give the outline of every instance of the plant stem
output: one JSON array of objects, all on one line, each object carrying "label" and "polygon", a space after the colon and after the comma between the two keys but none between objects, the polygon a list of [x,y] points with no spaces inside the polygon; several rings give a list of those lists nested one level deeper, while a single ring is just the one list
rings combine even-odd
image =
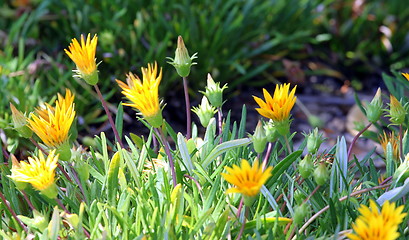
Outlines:
[{"label": "plant stem", "polygon": [[240,216],[241,212],[244,202],[244,198],[242,197],[240,202],[239,205],[237,212],[237,218],[240,219]]},{"label": "plant stem", "polygon": [[404,158],[403,147],[403,141],[402,143],[403,137],[403,131],[402,124],[400,124],[399,127],[399,148],[400,158],[403,162]]},{"label": "plant stem", "polygon": [[158,130],[158,135],[160,136],[163,146],[164,144],[165,151],[168,157],[169,163],[170,168],[172,176],[173,184],[174,188],[177,185],[175,168],[172,155],[170,151],[170,149],[168,141],[167,141],[161,128],[156,128],[157,132]]},{"label": "plant stem", "polygon": [[9,211],[12,215],[13,217],[24,231],[27,233],[28,233],[28,231],[26,227],[20,220],[17,216],[13,209],[11,208],[2,192],[0,190],[0,197],[2,200],[4,204]]},{"label": "plant stem", "polygon": [[203,190],[202,189],[202,188],[199,182],[193,177],[187,174],[184,174],[184,178],[185,177],[192,180],[194,182],[195,182],[196,185],[199,191]]},{"label": "plant stem", "polygon": [[347,158],[349,161],[352,151],[352,149],[355,143],[360,136],[361,135],[373,124],[371,123],[369,123],[366,127],[359,132],[358,133],[353,139],[350,145],[348,151]]},{"label": "plant stem", "polygon": [[36,210],[36,209],[33,205],[31,201],[29,199],[25,191],[23,190],[21,190],[21,194],[22,193],[25,200],[29,206],[31,210]]},{"label": "plant stem", "polygon": [[94,85],[94,87],[96,91],[104,109],[108,118],[108,120],[114,133],[115,137],[119,144],[120,144],[121,148],[124,148],[124,146],[116,128],[115,124],[113,120],[110,112],[106,103],[106,102],[103,97],[98,86],[99,85]]},{"label": "plant stem", "polygon": [[221,145],[222,141],[222,125],[223,119],[222,108],[220,107],[217,108],[218,116],[218,120],[219,130],[220,142],[219,142]]},{"label": "plant stem", "polygon": [[245,208],[245,214],[242,225],[240,229],[240,231],[238,235],[237,236],[236,240],[237,240],[241,239],[242,235],[243,234],[246,222],[246,216],[248,212],[248,208]]},{"label": "plant stem", "polygon": [[[365,193],[373,190],[380,189],[387,187],[391,185],[391,183],[388,183],[388,184],[376,186],[371,188],[363,189],[357,191],[352,193],[348,196],[346,196],[339,198],[339,200],[340,202],[346,200],[351,197]],[[315,214],[300,228],[299,233],[300,234],[319,216],[323,213],[329,209],[329,205],[328,205],[322,209]]]},{"label": "plant stem", "polygon": [[263,172],[266,169],[270,155],[271,155],[272,148],[272,144],[273,143],[269,142],[267,147],[267,151],[265,157],[264,157],[262,166]]},{"label": "plant stem", "polygon": [[291,154],[292,152],[291,145],[290,147],[289,141],[287,135],[284,135],[285,142],[288,152],[288,154]]},{"label": "plant stem", "polygon": [[186,138],[189,139],[191,138],[191,124],[192,126],[191,120],[191,116],[190,103],[188,89],[188,82],[186,77],[183,77],[183,83],[185,99],[186,107],[186,122],[187,134]]},{"label": "plant stem", "polygon": [[320,186],[319,184],[310,194],[306,199],[304,199],[303,203],[305,203],[319,190]]}]

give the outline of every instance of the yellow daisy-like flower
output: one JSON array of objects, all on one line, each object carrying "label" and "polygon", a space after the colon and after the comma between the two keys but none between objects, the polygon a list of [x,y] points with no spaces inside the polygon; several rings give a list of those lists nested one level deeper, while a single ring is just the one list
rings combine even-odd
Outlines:
[{"label": "yellow daisy-like flower", "polygon": [[55,155],[55,150],[51,150],[46,160],[43,154],[39,151],[39,157],[28,158],[29,163],[21,161],[19,167],[13,167],[11,170],[12,175],[9,177],[18,182],[24,182],[29,183],[37,190],[48,197],[55,198],[57,194],[57,191],[55,183],[55,168],[56,170],[59,154]]},{"label": "yellow daisy-like flower", "polygon": [[351,233],[347,234],[347,237],[352,240],[394,240],[399,237],[398,226],[403,220],[407,213],[402,213],[404,206],[401,206],[397,208],[395,207],[395,203],[391,203],[388,201],[385,202],[381,210],[379,210],[374,200],[370,200],[370,207],[362,205],[359,209],[360,215],[356,220],[352,227],[355,233]]},{"label": "yellow daisy-like flower", "polygon": [[91,38],[89,33],[85,41],[84,36],[85,35],[81,35],[81,43],[79,43],[77,39],[74,38],[67,49],[64,49],[65,53],[69,56],[76,65],[77,69],[78,76],[83,78],[87,83],[91,85],[95,85],[98,81],[96,58],[95,57],[98,38],[96,33],[92,39]]},{"label": "yellow daisy-like flower", "polygon": [[68,88],[66,91],[65,99],[62,95],[58,94],[58,98],[55,103],[55,107],[53,107],[48,104],[47,103],[45,108],[36,109],[37,115],[33,114],[30,114],[30,118],[28,120],[29,124],[29,128],[44,142],[44,144],[51,148],[57,148],[59,147],[68,141],[69,134],[69,130],[72,124],[75,117],[74,105],[74,96]]},{"label": "yellow daisy-like flower", "polygon": [[386,154],[387,148],[388,143],[391,143],[393,155],[394,160],[398,161],[399,159],[399,138],[392,132],[391,131],[388,135],[384,130],[383,135],[379,135],[378,139],[383,149],[385,154]]},{"label": "yellow daisy-like flower", "polygon": [[272,166],[268,167],[265,171],[262,170],[262,166],[259,166],[259,162],[256,160],[251,168],[248,161],[242,158],[241,166],[233,165],[233,168],[225,167],[225,168],[228,173],[221,173],[225,180],[232,184],[236,186],[228,189],[225,193],[240,193],[248,197],[254,197],[259,193],[261,188],[271,175]]},{"label": "yellow daisy-like flower", "polygon": [[136,108],[151,125],[156,128],[162,126],[162,110],[160,104],[158,92],[158,88],[162,77],[162,70],[161,68],[158,75],[158,69],[156,61],[155,64],[148,64],[148,68],[141,68],[143,76],[142,82],[139,77],[131,73],[127,74],[127,84],[119,80],[116,80],[118,84],[122,89],[122,93],[130,100],[130,103],[122,103],[124,105]]},{"label": "yellow daisy-like flower", "polygon": [[296,101],[295,93],[296,85],[289,93],[290,83],[286,84],[283,84],[276,86],[273,97],[268,93],[266,89],[263,88],[263,92],[265,101],[260,98],[253,96],[254,99],[261,108],[256,108],[260,115],[278,122],[288,120],[290,116],[290,112],[294,105]]}]

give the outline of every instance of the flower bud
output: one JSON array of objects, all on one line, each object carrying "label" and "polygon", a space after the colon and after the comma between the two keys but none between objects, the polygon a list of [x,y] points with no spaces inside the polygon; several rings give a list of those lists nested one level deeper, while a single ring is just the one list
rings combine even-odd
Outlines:
[{"label": "flower bud", "polygon": [[46,215],[41,214],[41,213],[36,210],[33,210],[33,218],[31,218],[24,216],[20,215],[18,216],[21,221],[29,227],[31,228],[35,228],[41,231],[43,231],[47,228],[49,221]]},{"label": "flower bud", "polygon": [[173,59],[169,57],[167,58],[172,61],[168,63],[174,66],[179,76],[183,77],[187,77],[189,75],[191,66],[196,64],[198,63],[192,62],[192,61],[197,58],[197,53],[193,54],[192,57],[189,56],[187,48],[186,48],[182,37],[180,36],[178,37],[177,48],[175,54],[175,58]]},{"label": "flower bud", "polygon": [[299,206],[296,206],[294,210],[293,222],[297,225],[299,225],[304,222],[305,217],[309,214],[310,210],[310,206],[305,203],[304,203]]},{"label": "flower bud", "polygon": [[314,164],[312,160],[312,156],[309,154],[307,154],[299,163],[298,168],[300,175],[305,179],[307,178],[313,173],[314,169]]},{"label": "flower bud", "polygon": [[298,188],[294,193],[294,198],[297,204],[302,204],[304,200],[304,198],[305,200],[307,196],[301,191]]},{"label": "flower bud", "polygon": [[259,121],[257,125],[253,136],[251,136],[251,138],[253,142],[253,146],[256,153],[263,153],[267,143],[267,138],[265,133],[264,130],[263,125],[261,121]]},{"label": "flower bud", "polygon": [[211,105],[217,108],[222,106],[223,102],[223,100],[222,96],[223,90],[227,88],[227,84],[222,87],[220,87],[220,83],[215,83],[213,79],[210,74],[208,74],[206,90],[205,92],[202,92],[208,99],[210,101]]},{"label": "flower bud", "polygon": [[381,96],[381,90],[379,87],[373,99],[372,100],[365,109],[366,110],[366,114],[369,122],[374,123],[378,121],[382,113],[382,106],[383,104]]},{"label": "flower bud", "polygon": [[325,164],[326,163],[320,163],[318,167],[314,170],[313,174],[315,182],[319,185],[323,185],[328,181],[330,174]]},{"label": "flower bud", "polygon": [[318,132],[318,128],[315,128],[314,130],[307,135],[306,134],[307,140],[307,148],[309,153],[314,154],[317,152],[321,144],[324,140],[322,136],[323,135]]},{"label": "flower bud", "polygon": [[75,170],[76,170],[81,181],[84,182],[88,180],[89,178],[89,171],[90,167],[87,163],[82,160],[75,162]]},{"label": "flower bud", "polygon": [[201,101],[201,104],[197,107],[193,107],[192,110],[199,118],[200,121],[203,127],[207,127],[211,119],[217,111],[216,108],[210,105],[206,97],[203,97]]},{"label": "flower bud", "polygon": [[279,135],[278,131],[277,130],[274,125],[273,121],[271,120],[264,124],[264,127],[268,143],[269,142],[274,142],[278,139]]},{"label": "flower bud", "polygon": [[399,125],[403,123],[405,119],[406,113],[406,109],[405,111],[406,105],[402,106],[401,102],[396,99],[393,95],[390,95],[389,114],[390,120],[393,123],[391,124]]},{"label": "flower bud", "polygon": [[32,131],[27,125],[27,120],[23,113],[16,109],[14,105],[11,103],[10,102],[10,106],[12,113],[12,122],[13,120],[14,129],[19,133],[25,138],[29,138],[31,137],[33,132]]}]

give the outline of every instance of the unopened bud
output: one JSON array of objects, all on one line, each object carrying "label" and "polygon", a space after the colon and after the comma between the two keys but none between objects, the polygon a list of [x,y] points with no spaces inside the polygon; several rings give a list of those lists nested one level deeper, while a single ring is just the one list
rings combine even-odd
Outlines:
[{"label": "unopened bud", "polygon": [[307,154],[299,163],[298,168],[300,175],[305,179],[307,178],[313,173],[314,169],[314,164],[312,160],[312,156],[309,154]]},{"label": "unopened bud", "polygon": [[19,133],[25,138],[29,138],[31,137],[33,132],[32,131],[27,125],[27,120],[23,113],[16,109],[14,105],[11,103],[10,102],[10,106],[12,113],[12,122],[13,120],[14,129]]},{"label": "unopened bud", "polygon": [[294,210],[293,222],[297,225],[299,225],[304,222],[304,220],[309,213],[310,211],[310,206],[305,203],[304,203],[299,206],[296,206]]},{"label": "unopened bud", "polygon": [[405,158],[405,159],[396,170],[393,176],[393,178],[394,182],[399,183],[401,183],[405,181],[409,176],[409,154],[407,154]]},{"label": "unopened bud", "polygon": [[259,121],[257,125],[253,136],[251,136],[251,138],[253,142],[254,149],[256,152],[257,153],[263,153],[267,143],[267,138],[265,133],[264,130],[263,125],[261,121]]},{"label": "unopened bud", "polygon": [[366,110],[366,114],[369,122],[374,123],[378,121],[382,113],[382,106],[383,104],[381,96],[381,90],[379,87],[374,97],[370,103],[368,105],[365,110]]},{"label": "unopened bud", "polygon": [[210,101],[211,105],[217,108],[222,106],[223,102],[223,98],[222,94],[225,88],[226,89],[227,89],[227,85],[225,85],[222,87],[220,87],[220,83],[218,81],[216,84],[210,74],[208,74],[206,90],[205,92],[202,92],[208,99]]},{"label": "unopened bud", "polygon": [[265,131],[268,143],[269,142],[275,142],[278,138],[280,136],[272,120],[269,120],[264,126]]},{"label": "unopened bud", "polygon": [[213,118],[214,114],[217,112],[216,108],[210,105],[206,97],[203,97],[201,101],[201,104],[197,107],[193,107],[192,110],[199,118],[200,121],[203,127],[207,127],[209,123],[211,118]]},{"label": "unopened bud", "polygon": [[405,119],[406,113],[406,109],[405,111],[406,105],[402,106],[401,102],[396,99],[393,95],[390,95],[389,113],[390,121],[393,123],[391,124],[399,125],[403,123]]},{"label": "unopened bud", "polygon": [[182,37],[180,36],[178,37],[177,48],[175,54],[175,58],[173,59],[169,57],[167,58],[172,61],[168,63],[174,66],[179,76],[183,77],[187,77],[189,75],[191,66],[196,64],[196,63],[192,61],[197,58],[197,53],[193,54],[192,57],[189,56],[187,48],[186,48]]},{"label": "unopened bud", "polygon": [[323,185],[328,181],[330,174],[325,164],[326,163],[320,163],[318,167],[315,169],[313,174],[315,182],[319,185]]},{"label": "unopened bud", "polygon": [[318,132],[318,128],[315,128],[314,130],[307,135],[306,134],[307,140],[307,148],[309,153],[314,154],[317,152],[320,146],[324,140],[321,133]]}]

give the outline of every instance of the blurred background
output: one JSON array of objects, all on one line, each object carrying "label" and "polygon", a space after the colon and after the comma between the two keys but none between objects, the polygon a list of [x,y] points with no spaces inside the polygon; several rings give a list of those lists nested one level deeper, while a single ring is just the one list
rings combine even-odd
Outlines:
[{"label": "blurred background", "polygon": [[[189,80],[191,98],[194,106],[200,101],[201,95],[198,91],[204,89],[207,73],[211,73],[215,80],[228,84],[226,109],[232,108],[239,116],[243,104],[249,105],[249,113],[255,120],[249,122],[253,130],[258,117],[255,113],[252,95],[260,96],[262,87],[272,92],[276,82],[289,82],[297,85],[297,95],[322,122],[339,126],[333,116],[345,116],[355,103],[351,91],[373,96],[378,86],[382,86],[382,73],[390,74],[404,70],[409,64],[409,9],[406,2],[401,0],[284,0],[265,1],[241,0],[204,0],[200,1],[178,0],[87,0],[2,0],[0,4],[0,126],[8,136],[15,134],[9,129],[10,117],[9,102],[14,103],[19,110],[30,112],[41,101],[52,101],[57,92],[63,92],[67,87],[75,91],[78,128],[92,134],[108,128],[107,120],[98,101],[91,88],[82,81],[71,77],[74,65],[64,52],[72,38],[79,38],[81,34],[98,34],[97,62],[102,61],[99,66],[100,76],[99,86],[114,110],[122,98],[114,79],[125,80],[125,73],[131,71],[140,75],[140,67],[154,61],[163,67],[164,75],[161,85],[160,94],[167,104],[163,113],[176,129],[183,131],[185,113],[182,81],[172,66],[166,63],[166,57],[174,57],[178,34],[183,37],[190,54],[198,53],[197,65],[193,67]],[[130,125],[135,126],[134,113],[129,109],[125,109],[130,115],[124,119]],[[294,116],[306,119],[304,112],[298,114],[296,109]],[[319,104],[324,104],[328,109],[322,109]],[[18,146],[12,142],[8,146]],[[331,104],[337,107],[334,111]]]}]

